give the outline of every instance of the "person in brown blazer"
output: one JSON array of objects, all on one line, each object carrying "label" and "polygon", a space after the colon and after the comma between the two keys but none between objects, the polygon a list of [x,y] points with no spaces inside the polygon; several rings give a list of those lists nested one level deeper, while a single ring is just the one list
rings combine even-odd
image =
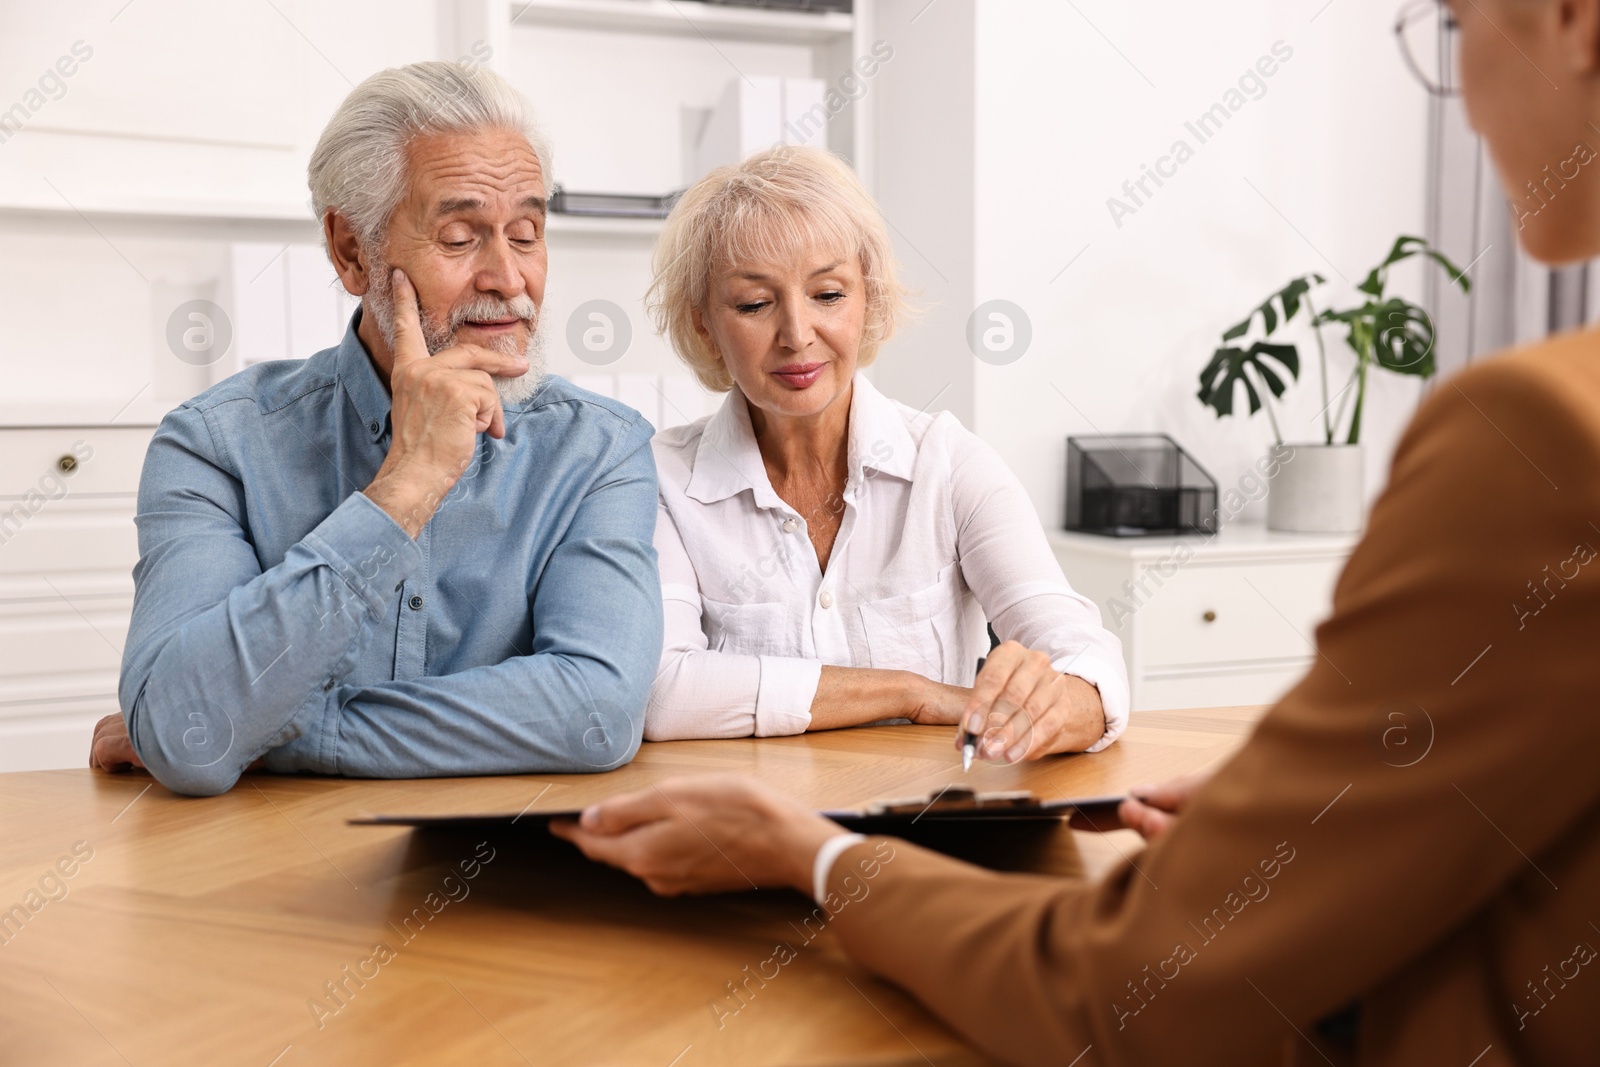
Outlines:
[{"label": "person in brown blazer", "polygon": [[[1318,628],[1315,667],[1265,718],[1238,754],[1205,783],[1179,783],[1123,805],[1121,818],[1151,839],[1146,849],[1096,883],[988,872],[901,842],[837,839],[840,829],[746,778],[688,778],[599,805],[556,832],[668,894],[782,884],[844,902],[831,925],[854,960],[904,987],[985,1052],[1010,1063],[1070,1065],[1303,1063],[1472,1066],[1600,1063],[1600,409],[1600,334],[1586,330],[1482,362],[1434,388],[1403,437],[1365,535],[1338,582],[1331,617]],[[1600,0],[1457,0],[1461,80],[1469,114],[1515,198],[1600,134]],[[1582,172],[1518,211],[1522,246],[1544,262],[1569,262],[1600,254],[1600,172]],[[1026,713],[1027,678],[1010,698]],[[812,883],[820,851],[825,880]]]}]

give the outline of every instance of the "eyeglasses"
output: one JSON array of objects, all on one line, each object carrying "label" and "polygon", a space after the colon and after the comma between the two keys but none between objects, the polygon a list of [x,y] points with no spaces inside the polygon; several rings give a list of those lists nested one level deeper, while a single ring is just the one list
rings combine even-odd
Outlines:
[{"label": "eyeglasses", "polygon": [[1440,96],[1454,96],[1460,93],[1458,22],[1442,0],[1418,0],[1402,10],[1395,25],[1395,32],[1408,67],[1432,94]]}]

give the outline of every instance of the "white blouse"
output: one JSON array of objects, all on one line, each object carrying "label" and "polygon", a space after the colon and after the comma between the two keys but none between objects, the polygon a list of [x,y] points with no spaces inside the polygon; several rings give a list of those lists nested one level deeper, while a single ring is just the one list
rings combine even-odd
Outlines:
[{"label": "white blouse", "polygon": [[776,494],[765,471],[742,394],[732,390],[717,413],[653,437],[661,491],[656,534],[665,616],[664,651],[646,710],[644,737],[653,740],[804,733],[823,665],[908,670],[947,684],[970,686],[989,647],[985,619],[1000,637],[1048,653],[1054,668],[1097,685],[1105,711],[1106,732],[1088,751],[1104,749],[1126,729],[1130,696],[1118,639],[1101,625],[1098,607],[1069,587],[1047,543],[1029,497],[998,454],[946,412],[928,415],[886,398],[857,373],[849,416],[848,479],[837,507],[843,514],[826,573],[821,572],[805,519]]}]

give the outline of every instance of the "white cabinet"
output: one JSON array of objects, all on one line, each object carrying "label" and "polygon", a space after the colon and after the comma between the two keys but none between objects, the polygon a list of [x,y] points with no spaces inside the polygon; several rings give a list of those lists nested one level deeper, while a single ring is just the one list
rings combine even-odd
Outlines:
[{"label": "white cabinet", "polygon": [[1104,625],[1122,641],[1135,710],[1271,703],[1302,677],[1314,657],[1314,629],[1330,610],[1333,587],[1356,537],[1275,533],[1253,525],[1225,526],[1217,536],[1131,538],[1123,539],[1061,531],[1051,531],[1051,545],[1071,585],[1099,605]]},{"label": "white cabinet", "polygon": [[94,721],[118,710],[117,684],[133,599],[132,569],[139,555],[133,518],[139,473],[153,428],[149,426],[0,427],[0,771],[85,766]]}]

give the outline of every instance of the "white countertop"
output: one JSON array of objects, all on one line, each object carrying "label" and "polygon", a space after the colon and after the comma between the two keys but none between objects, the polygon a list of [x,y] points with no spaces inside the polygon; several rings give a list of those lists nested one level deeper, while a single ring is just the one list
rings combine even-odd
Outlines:
[{"label": "white countertop", "polygon": [[154,427],[179,402],[168,399],[152,400],[141,396],[132,400],[91,398],[69,400],[0,403],[0,428],[37,428],[83,426]]},{"label": "white countertop", "polygon": [[1260,524],[1235,523],[1222,526],[1217,534],[1165,535],[1118,537],[1053,529],[1047,532],[1054,547],[1080,553],[1129,559],[1164,559],[1181,543],[1210,558],[1255,557],[1267,552],[1275,556],[1347,554],[1360,538],[1360,533],[1336,534],[1310,534],[1273,531]]}]

